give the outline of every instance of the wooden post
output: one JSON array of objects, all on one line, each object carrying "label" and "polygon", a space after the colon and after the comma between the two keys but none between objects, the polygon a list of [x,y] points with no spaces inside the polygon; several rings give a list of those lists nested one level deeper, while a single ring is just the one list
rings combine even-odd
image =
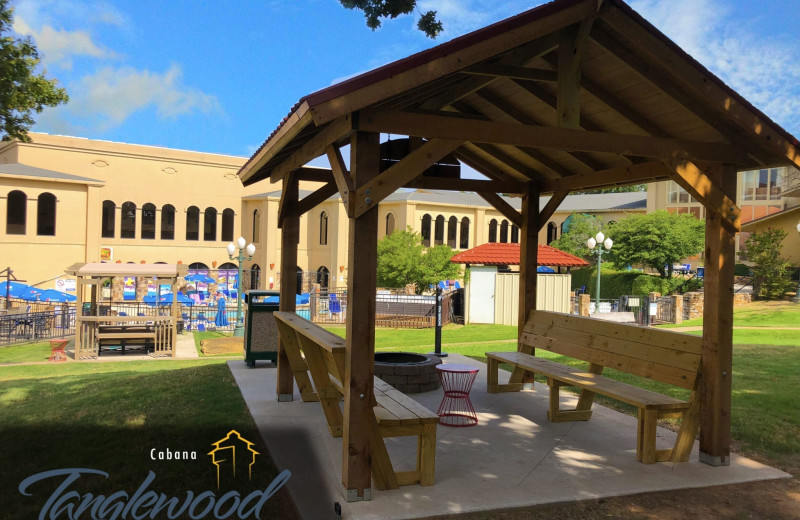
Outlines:
[{"label": "wooden post", "polygon": [[[279,311],[295,312],[296,304],[296,276],[300,218],[297,209],[299,184],[296,175],[288,175],[283,180],[283,197],[282,201],[286,206],[286,212],[282,221],[281,260],[281,281]],[[293,401],[293,379],[291,365],[282,341],[280,341],[278,347],[277,388],[276,392],[278,401],[284,402]]]},{"label": "wooden post", "polygon": [[[376,425],[373,410],[373,388],[375,333],[378,214],[378,204],[356,218],[349,218],[348,299],[344,388],[344,416],[342,481],[347,493],[347,501],[371,500],[370,436]],[[351,139],[351,176],[356,190],[379,174],[379,133],[355,132]]]},{"label": "wooden post", "polygon": [[[171,309],[172,323],[170,336],[170,340],[172,351],[172,357],[175,358],[177,353],[177,325],[180,312],[180,305],[178,301],[178,279],[177,276],[171,280],[171,288],[173,296],[173,300]],[[156,284],[157,292],[159,286],[158,284],[160,280],[156,280]]]},{"label": "wooden post", "polygon": [[[735,236],[723,227],[722,220],[718,213],[706,210],[705,274],[703,314],[704,318],[700,389],[701,416],[700,423],[700,460],[713,466],[726,466],[730,464],[731,384],[732,356],[733,286],[735,255]],[[708,173],[708,178],[732,200],[736,199],[737,172],[735,167],[728,165],[720,165],[712,168]]]},{"label": "wooden post", "polygon": [[[539,219],[539,193],[534,183],[529,182],[522,199],[522,224],[520,236],[520,269],[519,292],[518,321],[518,336],[520,340],[529,312],[536,309],[537,279]],[[533,383],[533,374],[526,375],[525,371],[519,368],[515,368],[508,383]],[[532,347],[523,347],[521,340],[518,344],[518,350],[530,354],[534,353]]]}]

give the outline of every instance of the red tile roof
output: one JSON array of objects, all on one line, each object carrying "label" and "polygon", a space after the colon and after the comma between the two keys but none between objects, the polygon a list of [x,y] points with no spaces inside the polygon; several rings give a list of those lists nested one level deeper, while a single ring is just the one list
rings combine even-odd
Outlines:
[{"label": "red tile roof", "polygon": [[[508,243],[488,243],[454,255],[451,259],[452,263],[495,265],[520,265],[520,244]],[[538,265],[543,266],[582,267],[590,265],[585,260],[550,246],[539,244],[538,249]]]}]

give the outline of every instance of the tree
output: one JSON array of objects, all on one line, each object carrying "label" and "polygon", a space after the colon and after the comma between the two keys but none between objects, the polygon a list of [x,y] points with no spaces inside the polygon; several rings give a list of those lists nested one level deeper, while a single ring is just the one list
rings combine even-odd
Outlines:
[{"label": "tree", "polygon": [[[412,13],[417,6],[417,0],[340,0],[340,2],[345,8],[352,9],[359,9],[363,11],[366,19],[367,26],[374,30],[381,26],[381,18],[387,18],[394,19],[401,15]],[[430,38],[434,40],[443,29],[443,25],[436,17],[437,11],[430,10],[425,13],[420,13],[421,16],[417,24],[417,28]]]},{"label": "tree", "polygon": [[460,277],[461,273],[461,266],[449,262],[454,253],[449,246],[442,245],[426,248],[422,244],[421,234],[414,232],[410,227],[404,231],[396,231],[379,241],[377,253],[377,284],[384,287],[402,287],[415,282],[417,294],[442,280]]},{"label": "tree", "polygon": [[647,192],[647,184],[632,184],[634,185],[616,186],[602,188],[585,190],[581,190],[574,193],[587,194],[616,193],[639,192]]},{"label": "tree", "polygon": [[699,254],[703,250],[705,235],[705,222],[691,215],[671,213],[665,210],[659,210],[652,213],[641,215],[632,215],[609,226],[608,234],[614,242],[610,255],[612,260],[617,266],[640,265],[652,268],[658,271],[663,278],[670,278],[672,271],[672,265],[686,258]]},{"label": "tree", "polygon": [[557,240],[553,241],[550,245],[556,248],[589,261],[593,262],[594,255],[591,255],[587,245],[587,240],[591,237],[595,236],[601,228],[602,223],[596,216],[592,215],[577,213],[573,213],[568,219],[568,229]]},{"label": "tree", "polygon": [[26,133],[34,123],[31,112],[40,113],[45,106],[56,106],[68,101],[67,93],[63,88],[57,87],[57,81],[46,78],[44,73],[36,74],[35,70],[40,61],[38,51],[29,38],[14,38],[10,34],[14,9],[8,7],[8,0],[0,0],[0,135],[3,140],[19,139],[27,142],[31,140]]},{"label": "tree", "polygon": [[780,256],[781,242],[786,238],[787,234],[784,230],[768,228],[765,232],[753,232],[745,242],[747,259],[755,264],[753,268],[754,278],[754,294],[758,297],[769,300],[776,299],[781,299],[792,286],[790,268],[792,263]]}]

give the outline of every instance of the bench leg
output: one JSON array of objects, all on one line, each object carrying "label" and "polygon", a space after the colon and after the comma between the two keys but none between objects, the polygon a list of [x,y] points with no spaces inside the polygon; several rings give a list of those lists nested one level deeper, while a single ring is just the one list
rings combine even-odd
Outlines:
[{"label": "bench leg", "polygon": [[317,396],[322,406],[332,437],[341,437],[343,433],[343,417],[339,403],[340,393],[332,384],[323,358],[317,345],[304,337],[298,337],[305,356],[306,364],[311,375]]},{"label": "bench leg", "polygon": [[[504,390],[507,391],[518,391],[522,389],[524,384],[530,384],[532,390],[534,381],[533,373],[528,371],[523,368],[515,365],[509,380],[509,388],[515,388],[519,384],[519,390]],[[518,346],[518,351],[526,354],[533,355],[534,353],[534,349],[532,345],[522,344]]]},{"label": "bench leg", "polygon": [[380,490],[395,489],[399,488],[398,478],[394,471],[383,436],[376,420],[373,418],[371,425],[370,440],[371,472],[376,488]]},{"label": "bench leg", "polygon": [[420,474],[420,485],[425,486],[430,486],[434,484],[435,474],[435,455],[437,423],[427,423],[422,425],[422,433],[418,437],[418,470]]},{"label": "bench leg", "polygon": [[488,393],[515,392],[522,390],[524,384],[518,383],[498,384],[499,360],[487,356],[487,389]]},{"label": "bench leg", "polygon": [[637,461],[646,464],[652,464],[657,461],[656,444],[656,431],[658,414],[658,410],[652,410],[639,408],[638,413],[637,450]]},{"label": "bench leg", "polygon": [[[587,421],[591,418],[592,412],[590,409],[584,410],[578,408],[571,410],[560,410],[560,386],[564,385],[558,381],[548,377],[549,395],[549,409],[547,413],[548,421],[553,422]],[[577,406],[581,405],[580,398]],[[591,401],[587,406],[591,407]]]},{"label": "bench leg", "polygon": [[308,368],[302,357],[296,332],[290,327],[284,324],[280,320],[276,320],[276,324],[279,330],[280,338],[283,344],[290,366],[303,401],[306,402],[318,401],[318,397],[314,391],[307,372]]},{"label": "bench leg", "polygon": [[673,462],[684,462],[688,461],[700,426],[700,408],[699,401],[696,397],[696,392],[693,392],[690,401],[690,406],[684,413],[678,435],[670,456],[669,460]]}]

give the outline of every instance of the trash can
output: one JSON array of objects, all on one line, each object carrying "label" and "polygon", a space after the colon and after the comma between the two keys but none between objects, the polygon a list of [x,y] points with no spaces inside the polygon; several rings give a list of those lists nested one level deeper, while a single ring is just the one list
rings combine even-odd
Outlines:
[{"label": "trash can", "polygon": [[247,307],[245,326],[244,347],[245,362],[249,368],[254,368],[256,360],[269,360],[277,364],[279,334],[272,313],[279,310],[278,298],[279,291],[262,291],[252,290],[245,292],[245,300]]}]

